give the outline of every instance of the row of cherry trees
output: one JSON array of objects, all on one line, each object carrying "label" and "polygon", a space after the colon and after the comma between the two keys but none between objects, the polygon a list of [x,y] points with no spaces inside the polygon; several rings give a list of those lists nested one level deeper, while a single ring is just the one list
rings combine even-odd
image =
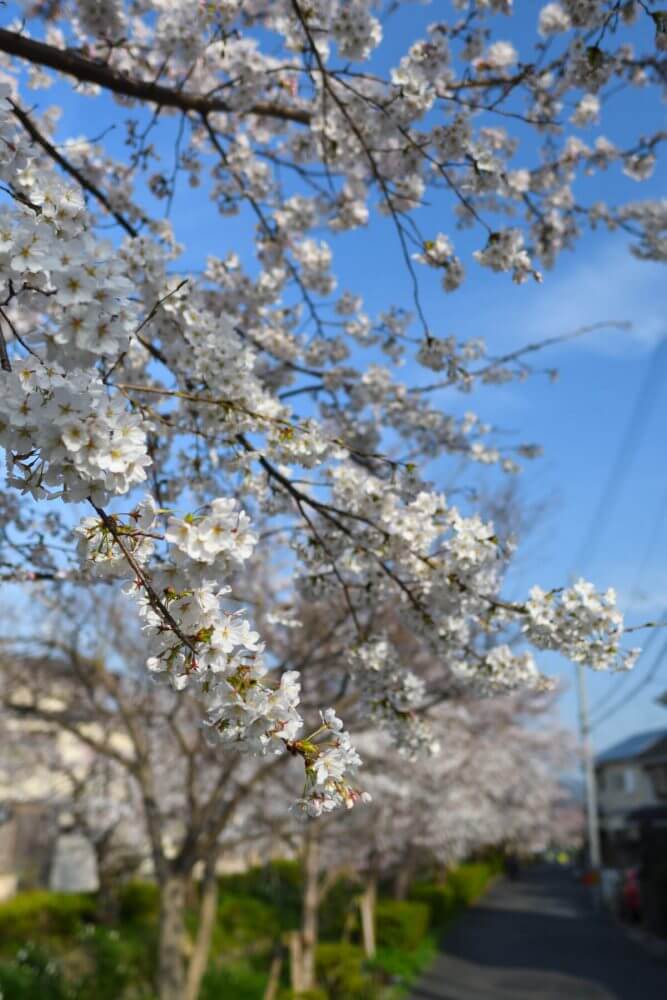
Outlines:
[{"label": "row of cherry trees", "polygon": [[[221,756],[200,726],[197,698],[190,692],[176,693],[146,681],[141,635],[122,630],[123,609],[103,591],[81,605],[81,596],[48,614],[49,625],[38,644],[30,634],[16,638],[0,657],[3,746],[0,764],[0,785],[17,801],[38,798],[91,843],[98,863],[100,919],[113,921],[119,883],[138,873],[155,875],[161,900],[160,951],[160,996],[169,994],[175,979],[187,1000],[195,1000],[209,957],[216,912],[217,878],[221,864],[285,856],[303,859],[302,928],[286,937],[295,993],[313,989],[320,906],[333,882],[343,874],[357,882],[365,946],[371,954],[374,946],[374,908],[378,879],[393,879],[400,896],[425,861],[442,869],[481,851],[506,847],[531,853],[556,842],[575,843],[579,830],[562,828],[560,773],[575,762],[568,737],[555,726],[549,710],[553,697],[532,693],[477,700],[455,695],[436,709],[432,723],[442,734],[441,752],[426,766],[396,755],[388,768],[388,739],[355,715],[355,725],[364,759],[364,781],[373,798],[366,809],[299,822],[288,810],[294,779],[289,754],[267,758],[232,753]],[[308,627],[293,634],[283,652],[294,663],[322,636],[328,608],[321,606]],[[316,695],[326,673],[337,673],[337,647],[332,643],[320,647],[322,661],[312,669],[309,685]],[[200,899],[195,941],[188,941],[184,910],[196,892]],[[109,625],[112,638],[101,638]]]}]

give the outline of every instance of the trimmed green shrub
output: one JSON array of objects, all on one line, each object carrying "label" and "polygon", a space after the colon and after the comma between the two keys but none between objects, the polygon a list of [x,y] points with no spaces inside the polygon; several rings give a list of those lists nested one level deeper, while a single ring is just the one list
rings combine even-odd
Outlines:
[{"label": "trimmed green shrub", "polygon": [[407,951],[412,951],[420,945],[427,933],[430,919],[430,909],[424,902],[384,900],[377,903],[376,912],[377,944],[381,947]]},{"label": "trimmed green shrub", "polygon": [[121,923],[130,922],[140,922],[153,919],[157,920],[159,912],[159,890],[156,883],[136,880],[124,884],[119,891],[119,918]]},{"label": "trimmed green shrub", "polygon": [[246,950],[263,946],[270,947],[281,935],[282,930],[279,916],[274,907],[267,903],[251,897],[225,895],[219,899],[217,920],[213,946],[222,950]]},{"label": "trimmed green shrub", "polygon": [[486,862],[471,862],[460,865],[449,873],[447,881],[452,885],[459,900],[465,905],[470,905],[483,893],[494,873],[493,866]]},{"label": "trimmed green shrub", "polygon": [[69,989],[60,966],[37,945],[30,943],[20,949],[13,960],[0,963],[0,997],[10,1000],[69,1000],[77,995]]},{"label": "trimmed green shrub", "polygon": [[220,891],[224,896],[248,896],[271,905],[279,916],[282,930],[291,930],[299,927],[301,912],[301,879],[300,866],[297,861],[282,860],[272,862],[264,866],[253,868],[245,872],[223,876],[219,881]]},{"label": "trimmed green shrub", "polygon": [[129,925],[119,931],[105,927],[95,927],[88,925],[80,932],[76,949],[67,953],[63,959],[65,973],[70,980],[75,982],[82,999],[93,997],[97,1000],[118,1000],[126,996],[136,1000],[153,997],[152,982],[157,942],[155,930]]},{"label": "trimmed green shrub", "polygon": [[495,859],[488,861],[464,863],[448,871],[444,883],[422,882],[413,883],[409,895],[410,900],[418,901],[428,905],[431,913],[431,927],[441,930],[464,908],[477,900],[487,887],[490,881],[499,870],[499,863]]},{"label": "trimmed green shrub", "polygon": [[341,877],[329,888],[321,904],[319,915],[320,937],[325,940],[338,940],[342,937],[345,925],[350,913],[358,914],[358,905],[359,885],[346,877]]},{"label": "trimmed green shrub", "polygon": [[328,1000],[376,1000],[380,995],[379,987],[367,973],[364,967],[365,958],[361,948],[345,943],[326,942],[319,945],[316,952],[316,979]]},{"label": "trimmed green shrub", "polygon": [[375,958],[367,963],[368,967],[381,982],[404,988],[408,987],[418,979],[422,972],[430,966],[436,957],[438,949],[433,936],[427,936],[421,943],[418,948],[411,952],[401,950],[384,948],[378,949]]},{"label": "trimmed green shrub", "polygon": [[216,964],[209,967],[203,979],[199,1000],[220,1000],[227,997],[234,1000],[262,1000],[268,976],[264,972],[253,969],[250,965],[241,962],[228,964]]},{"label": "trimmed green shrub", "polygon": [[459,911],[461,907],[461,902],[454,887],[448,883],[441,885],[430,883],[415,883],[410,892],[410,899],[428,905],[430,914],[430,926],[437,929],[443,929]]},{"label": "trimmed green shrub", "polygon": [[74,936],[82,923],[93,919],[95,911],[95,899],[94,895],[59,893],[44,891],[30,891],[22,893],[11,900],[0,904],[0,940],[4,951],[23,945],[27,941],[32,939],[41,940],[52,937],[67,938]]}]

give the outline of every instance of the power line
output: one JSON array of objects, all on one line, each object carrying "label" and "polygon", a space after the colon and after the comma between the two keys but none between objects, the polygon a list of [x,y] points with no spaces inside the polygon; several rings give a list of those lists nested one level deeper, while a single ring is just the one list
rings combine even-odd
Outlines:
[{"label": "power line", "polygon": [[[630,596],[635,597],[639,595],[641,582],[655,552],[655,539],[660,535],[667,513],[667,485],[666,483],[653,524],[649,532],[641,559],[634,576],[634,581],[630,590]],[[596,701],[590,711],[593,716],[603,707],[612,701],[632,674],[628,672],[621,677]],[[649,649],[657,634],[653,632],[648,639],[635,666],[635,670]],[[661,617],[667,618],[667,608],[664,608]]]},{"label": "power line", "polygon": [[591,711],[594,725],[598,725],[598,720],[594,718],[601,710],[606,705],[614,699],[619,690],[624,684],[634,673],[651,646],[653,641],[657,638],[658,632],[654,631],[649,636],[645,644],[642,649],[640,656],[637,660],[632,671],[628,671],[621,676],[617,678],[616,684],[611,686],[599,700],[592,706]]},{"label": "power line", "polygon": [[622,441],[595,510],[575,564],[578,567],[589,563],[598,546],[608,519],[617,500],[621,484],[627,474],[631,460],[653,405],[657,389],[663,377],[662,357],[667,339],[663,336],[652,352]]},{"label": "power line", "polygon": [[[620,446],[594,513],[589,530],[586,534],[576,563],[577,567],[587,563],[595,552],[618,495],[622,483],[652,407],[657,387],[662,379],[661,357],[667,338],[663,337],[653,351]],[[582,762],[586,791],[589,860],[593,871],[600,867],[601,849],[597,805],[597,786],[591,737],[592,728],[588,709],[585,674],[583,664],[579,663],[577,667],[580,732],[582,752]]]},{"label": "power line", "polygon": [[605,721],[626,707],[655,677],[667,653],[667,640],[665,640],[658,652],[649,671],[639,682],[626,696],[622,701],[612,707],[592,724],[591,728],[596,728]]},{"label": "power line", "polygon": [[640,581],[654,554],[654,540],[661,532],[665,521],[667,517],[667,481],[660,502],[656,516],[648,537],[644,552],[637,571],[631,592],[634,596],[638,594]]}]

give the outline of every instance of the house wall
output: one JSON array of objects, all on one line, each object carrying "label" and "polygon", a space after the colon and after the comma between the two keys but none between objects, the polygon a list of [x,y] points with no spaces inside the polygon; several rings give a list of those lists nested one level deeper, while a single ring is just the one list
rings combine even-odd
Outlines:
[{"label": "house wall", "polygon": [[657,803],[652,782],[640,763],[628,762],[612,762],[608,764],[600,764],[596,770],[598,778],[598,801],[602,816],[602,825],[609,825],[615,814],[619,816],[634,809]]}]

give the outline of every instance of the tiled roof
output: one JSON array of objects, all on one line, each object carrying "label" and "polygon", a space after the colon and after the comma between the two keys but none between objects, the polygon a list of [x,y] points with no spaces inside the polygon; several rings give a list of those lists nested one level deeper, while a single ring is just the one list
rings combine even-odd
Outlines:
[{"label": "tiled roof", "polygon": [[596,764],[606,763],[634,758],[645,752],[662,740],[667,738],[667,728],[662,728],[633,735],[609,748],[596,757]]}]

